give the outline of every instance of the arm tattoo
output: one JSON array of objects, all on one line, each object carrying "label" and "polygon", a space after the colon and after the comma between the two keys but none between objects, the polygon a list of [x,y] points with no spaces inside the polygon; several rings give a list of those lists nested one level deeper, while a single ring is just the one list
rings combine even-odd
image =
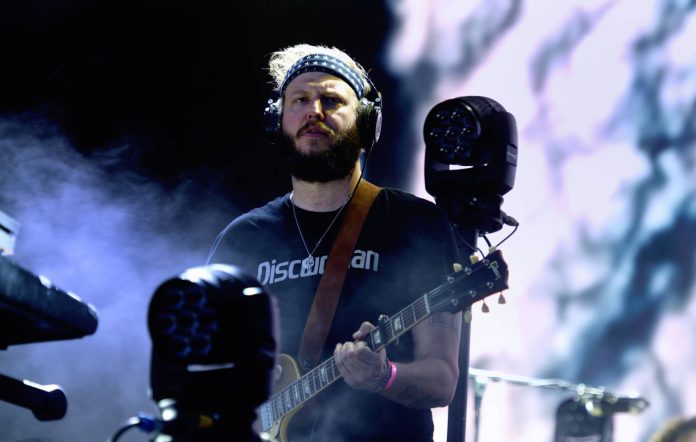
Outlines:
[{"label": "arm tattoo", "polygon": [[427,395],[418,399],[419,389],[415,386],[409,386],[401,392],[398,396],[401,400],[410,402],[410,406],[414,408],[431,408],[436,404],[432,401],[432,397]]},{"label": "arm tattoo", "polygon": [[418,389],[417,387],[412,385],[407,387],[400,393],[399,394],[399,399],[406,401],[415,399],[418,393]]}]

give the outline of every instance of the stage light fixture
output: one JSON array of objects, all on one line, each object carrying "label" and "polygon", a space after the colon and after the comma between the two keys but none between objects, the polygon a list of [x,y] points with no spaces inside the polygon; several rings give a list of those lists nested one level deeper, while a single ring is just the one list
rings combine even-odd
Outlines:
[{"label": "stage light fixture", "polygon": [[275,362],[276,340],[274,335],[275,311],[272,296],[265,291],[257,281],[234,266],[218,264],[187,269],[179,276],[163,282],[156,290],[151,299],[148,312],[148,325],[152,342],[150,382],[152,399],[158,404],[162,415],[162,432],[176,441],[194,441],[215,440],[222,435],[231,436],[243,434],[251,429],[256,407],[266,400],[270,391],[270,375]]},{"label": "stage light fixture", "polygon": [[[435,105],[427,115],[423,127],[425,146],[424,177],[426,190],[447,215],[455,231],[460,257],[470,256],[478,251],[477,240],[480,235],[491,245],[485,235],[502,229],[503,224],[514,226],[515,230],[495,246],[499,245],[517,230],[518,222],[501,210],[503,195],[511,190],[514,185],[517,163],[517,133],[515,117],[494,100],[481,96],[465,96],[447,100]],[[447,441],[459,441],[464,439],[464,423],[466,419],[467,383],[461,374],[455,395],[449,406]],[[462,338],[460,342],[459,367],[469,367],[469,326],[467,321],[462,330]]]},{"label": "stage light fixture", "polygon": [[490,98],[478,96],[467,96],[446,100],[433,107],[425,119],[423,133],[426,146],[425,159],[425,179],[426,191],[435,197],[437,203],[445,208],[454,222],[488,233],[502,229],[503,217],[500,211],[502,196],[511,190],[514,185],[517,163],[517,132],[515,118],[498,103]]}]

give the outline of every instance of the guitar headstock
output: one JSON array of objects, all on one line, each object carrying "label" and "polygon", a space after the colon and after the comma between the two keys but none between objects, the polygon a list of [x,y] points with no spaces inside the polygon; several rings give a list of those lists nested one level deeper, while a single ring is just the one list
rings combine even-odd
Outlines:
[{"label": "guitar headstock", "polygon": [[487,297],[500,292],[508,288],[508,268],[500,250],[495,250],[487,255],[482,259],[468,266],[463,267],[460,271],[449,275],[445,278],[445,282],[427,294],[430,307],[432,311],[441,311],[458,312]]}]

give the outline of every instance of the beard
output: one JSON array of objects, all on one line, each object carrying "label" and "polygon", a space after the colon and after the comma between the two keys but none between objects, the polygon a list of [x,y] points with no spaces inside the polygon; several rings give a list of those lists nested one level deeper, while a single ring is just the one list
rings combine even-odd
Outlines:
[{"label": "beard", "polygon": [[294,177],[302,181],[323,183],[343,178],[352,173],[361,151],[362,147],[357,125],[353,125],[352,127],[338,134],[334,143],[322,152],[307,154],[300,152],[295,145],[294,139],[283,132],[278,143],[288,171]]}]

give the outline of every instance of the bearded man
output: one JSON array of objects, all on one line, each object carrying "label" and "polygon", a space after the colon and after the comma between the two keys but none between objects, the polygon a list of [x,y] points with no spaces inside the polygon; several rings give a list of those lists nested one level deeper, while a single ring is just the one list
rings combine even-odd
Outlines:
[{"label": "bearded man", "polygon": [[[420,320],[388,347],[376,349],[367,342],[380,315],[396,313],[440,283],[458,259],[452,227],[443,211],[431,202],[391,187],[378,190],[351,254],[337,306],[321,352],[321,361],[332,358],[338,373],[328,373],[338,380],[324,386],[327,373],[322,372],[308,385],[285,393],[271,409],[272,418],[283,415],[316,390],[321,390],[291,419],[285,416],[280,438],[294,441],[406,441],[417,442],[434,440],[431,408],[447,406],[452,400],[459,374],[458,361],[461,313],[438,312]],[[299,44],[273,53],[268,66],[280,99],[269,104],[272,130],[292,178],[292,191],[235,219],[218,235],[208,261],[234,264],[254,275],[277,300],[280,314],[280,352],[297,357],[317,287],[351,202],[360,186],[370,185],[362,179],[360,155],[373,147],[381,127],[381,97],[362,67],[344,52],[332,47]]]}]

